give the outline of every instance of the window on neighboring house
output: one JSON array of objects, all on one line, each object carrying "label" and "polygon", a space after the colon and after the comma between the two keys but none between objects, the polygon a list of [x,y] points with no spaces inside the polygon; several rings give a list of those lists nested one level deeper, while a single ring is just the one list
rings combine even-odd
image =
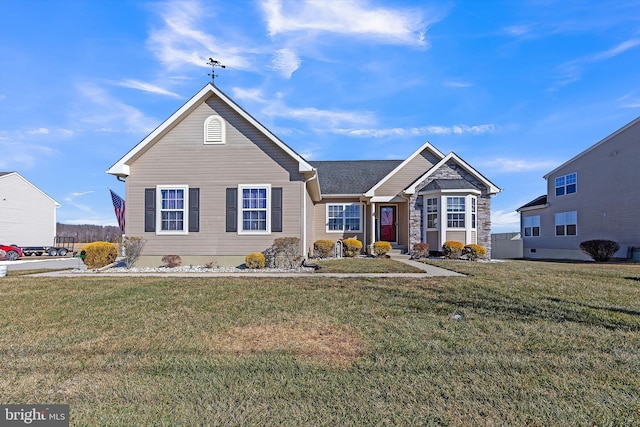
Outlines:
[{"label": "window on neighboring house", "polygon": [[159,202],[158,229],[158,233],[175,234],[180,234],[187,233],[187,212],[188,200],[187,202],[188,187],[184,186],[158,186],[157,189]]},{"label": "window on neighboring house", "polygon": [[577,235],[577,211],[572,211],[570,212],[555,213],[555,220],[556,236],[568,236]]},{"label": "window on neighboring house", "polygon": [[270,207],[269,198],[270,186],[240,186],[240,214],[241,232],[254,233],[270,233],[269,220],[269,211]]},{"label": "window on neighboring house", "polygon": [[432,229],[438,228],[438,198],[426,198],[427,212],[427,228]]},{"label": "window on neighboring house", "polygon": [[471,218],[472,222],[471,226],[473,230],[474,229],[476,228],[476,203],[476,199],[477,198],[473,197],[471,199]]},{"label": "window on neighboring house", "polygon": [[225,123],[221,116],[213,115],[208,117],[205,121],[204,126],[204,144],[225,144]]},{"label": "window on neighboring house", "polygon": [[465,197],[447,197],[447,228],[465,228]]},{"label": "window on neighboring house", "polygon": [[338,232],[344,232],[348,231],[357,232],[361,231],[361,204],[331,204],[327,206],[327,231]]},{"label": "window on neighboring house", "polygon": [[540,236],[540,216],[533,216],[529,217],[523,217],[524,235],[526,237],[535,237]]},{"label": "window on neighboring house", "polygon": [[576,193],[577,189],[577,174],[575,173],[566,175],[555,178],[555,182],[556,196],[560,196],[568,194]]}]

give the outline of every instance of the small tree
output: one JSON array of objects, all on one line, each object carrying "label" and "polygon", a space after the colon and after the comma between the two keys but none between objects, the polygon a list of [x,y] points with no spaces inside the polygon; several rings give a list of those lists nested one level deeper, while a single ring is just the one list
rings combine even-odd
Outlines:
[{"label": "small tree", "polygon": [[147,241],[147,239],[140,237],[130,236],[132,237],[125,237],[122,242],[123,248],[124,250],[125,264],[127,268],[132,268],[137,260],[138,260]]},{"label": "small tree", "polygon": [[620,245],[614,241],[602,239],[596,239],[592,240],[584,241],[580,243],[580,248],[583,252],[591,257],[595,262],[606,262],[620,249]]}]

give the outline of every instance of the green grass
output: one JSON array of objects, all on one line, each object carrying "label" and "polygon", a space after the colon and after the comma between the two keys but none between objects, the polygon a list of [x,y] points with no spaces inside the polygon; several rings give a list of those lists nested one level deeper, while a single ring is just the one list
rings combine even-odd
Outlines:
[{"label": "green grass", "polygon": [[0,403],[70,403],[73,425],[441,425],[621,426],[640,425],[640,265],[572,264],[537,262],[473,263],[451,261],[437,264],[470,276],[422,279],[292,278],[137,278],[97,277],[59,278],[7,277],[0,280]]},{"label": "green grass", "polygon": [[340,259],[319,260],[317,263],[322,268],[316,272],[320,273],[424,273],[424,271],[404,263],[387,258],[344,258]]}]

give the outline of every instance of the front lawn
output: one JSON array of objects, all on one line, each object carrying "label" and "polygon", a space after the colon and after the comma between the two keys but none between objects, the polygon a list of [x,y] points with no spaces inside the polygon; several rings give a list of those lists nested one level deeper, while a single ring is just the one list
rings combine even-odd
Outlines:
[{"label": "front lawn", "polygon": [[306,278],[227,278],[115,277],[39,278],[21,276],[0,278],[0,403],[69,403],[72,425],[269,425],[450,425],[454,426],[487,425],[575,426],[640,425],[640,265],[578,264],[515,261],[500,263],[443,262],[438,265],[469,274],[465,277],[442,277],[423,279],[330,278],[319,275]]}]

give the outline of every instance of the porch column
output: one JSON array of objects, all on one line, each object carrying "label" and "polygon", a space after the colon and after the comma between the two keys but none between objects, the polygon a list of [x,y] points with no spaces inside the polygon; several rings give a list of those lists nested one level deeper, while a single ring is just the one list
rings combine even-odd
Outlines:
[{"label": "porch column", "polygon": [[370,223],[370,242],[369,246],[370,248],[369,253],[372,254],[373,252],[373,245],[375,241],[375,228],[376,230],[375,222],[376,214],[375,216],[376,207],[375,203],[371,202]]}]

